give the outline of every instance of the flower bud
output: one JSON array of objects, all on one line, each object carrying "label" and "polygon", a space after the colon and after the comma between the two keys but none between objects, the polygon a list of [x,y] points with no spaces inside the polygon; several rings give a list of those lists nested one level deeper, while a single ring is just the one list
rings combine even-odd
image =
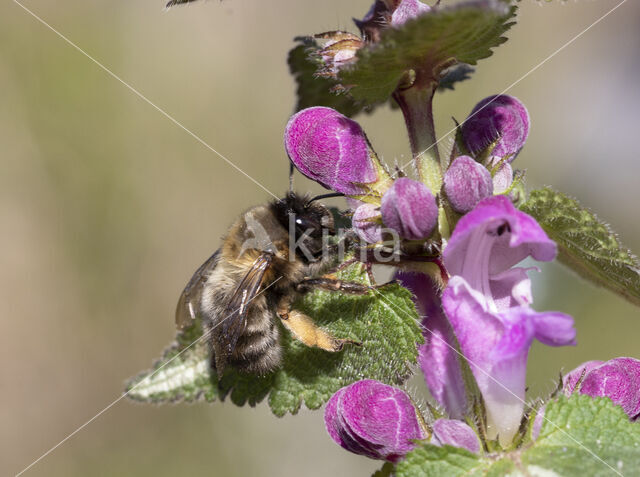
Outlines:
[{"label": "flower bud", "polygon": [[391,25],[395,27],[402,26],[405,22],[431,10],[432,8],[418,0],[402,0],[392,15]]},{"label": "flower bud", "polygon": [[531,429],[531,437],[533,440],[537,440],[540,434],[545,417],[546,409],[546,405],[537,410]]},{"label": "flower bud", "polygon": [[381,204],[381,211],[384,224],[397,232],[400,236],[410,240],[417,240],[429,237],[437,222],[438,214],[438,208],[435,198],[426,185],[417,181],[404,177],[396,180],[383,196]]},{"label": "flower bud", "polygon": [[484,166],[468,156],[460,156],[454,160],[444,175],[444,190],[452,207],[455,211],[463,214],[468,212],[474,208],[477,203],[493,194],[493,184],[491,174]]},{"label": "flower bud", "polygon": [[500,194],[508,190],[511,185],[513,181],[513,170],[509,162],[503,162],[495,172],[493,176],[493,192],[496,194]]},{"label": "flower bud", "polygon": [[376,243],[382,241],[382,225],[378,222],[374,222],[372,219],[380,218],[380,213],[379,209],[375,204],[364,203],[355,209],[352,219],[352,225],[354,230],[361,239],[369,243]]},{"label": "flower bud", "polygon": [[579,382],[581,383],[587,373],[605,363],[597,360],[591,360],[593,361],[588,361],[582,364],[563,377],[563,386],[564,392],[566,396],[570,396],[574,391]]},{"label": "flower bud", "polygon": [[323,43],[323,47],[317,54],[320,58],[322,66],[317,73],[320,76],[325,77],[336,78],[340,68],[347,64],[355,61],[355,56],[357,52],[364,44],[361,38],[351,33],[340,31],[333,31],[315,35],[314,37]]},{"label": "flower bud", "polygon": [[291,161],[301,173],[326,187],[348,195],[356,195],[364,193],[363,188],[358,185],[372,183],[378,179],[378,172],[374,157],[364,133],[358,123],[327,107],[312,107],[302,110],[290,118],[285,131],[285,147]]},{"label": "flower bud", "polygon": [[327,430],[331,438],[342,447],[354,453],[377,459],[384,459],[394,462],[414,448],[414,444],[410,440],[426,438],[425,434],[421,427],[414,407],[409,397],[404,391],[373,380],[362,380],[341,389],[332,396],[327,405],[324,418]]},{"label": "flower bud", "polygon": [[466,449],[473,453],[479,453],[481,449],[480,442],[477,435],[469,425],[462,421],[449,419],[438,419],[432,424],[433,434],[431,443],[438,446],[449,445]]},{"label": "flower bud", "polygon": [[579,387],[579,392],[593,397],[608,397],[616,404],[621,406],[630,419],[634,420],[640,418],[640,360],[627,357],[619,357],[599,365],[593,361],[585,363],[567,375],[565,379],[565,392],[573,383],[574,387],[585,369],[584,377]]},{"label": "flower bud", "polygon": [[462,134],[468,149],[475,155],[480,154],[494,142],[498,140],[491,152],[492,156],[500,158],[511,155],[510,163],[524,145],[529,132],[530,122],[528,111],[520,101],[514,97],[506,95],[494,95],[486,98],[476,105],[467,119],[462,125]]}]

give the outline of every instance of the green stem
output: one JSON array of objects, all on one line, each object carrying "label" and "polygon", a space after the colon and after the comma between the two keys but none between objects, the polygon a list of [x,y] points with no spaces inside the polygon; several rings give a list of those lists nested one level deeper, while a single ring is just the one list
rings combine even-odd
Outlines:
[{"label": "green stem", "polygon": [[439,195],[442,183],[442,174],[433,118],[432,106],[435,87],[419,87],[415,85],[403,90],[399,90],[394,93],[394,98],[400,107],[403,113],[408,133],[413,157],[420,180],[426,184],[434,195]]}]

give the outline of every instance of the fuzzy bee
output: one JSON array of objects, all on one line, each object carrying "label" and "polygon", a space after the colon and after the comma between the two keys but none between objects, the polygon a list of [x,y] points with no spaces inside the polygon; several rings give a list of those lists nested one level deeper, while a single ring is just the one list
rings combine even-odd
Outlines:
[{"label": "fuzzy bee", "polygon": [[335,254],[327,253],[326,241],[322,238],[335,233],[332,214],[326,207],[315,201],[300,197],[290,192],[285,198],[251,208],[237,219],[228,231],[221,246],[195,273],[180,296],[176,312],[176,323],[179,329],[189,326],[198,315],[202,316],[203,330],[209,340],[212,366],[220,376],[228,365],[244,372],[262,375],[275,369],[281,364],[282,350],[278,320],[291,332],[291,336],[308,346],[320,348],[329,352],[338,352],[346,344],[360,344],[352,340],[335,337],[316,325],[311,318],[291,307],[299,295],[315,288],[358,294],[367,294],[372,288],[360,283],[340,281],[326,272],[336,264]]}]

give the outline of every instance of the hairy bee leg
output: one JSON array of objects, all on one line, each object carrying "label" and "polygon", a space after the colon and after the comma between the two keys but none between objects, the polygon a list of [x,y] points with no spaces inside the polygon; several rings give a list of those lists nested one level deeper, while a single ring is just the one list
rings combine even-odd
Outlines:
[{"label": "hairy bee leg", "polygon": [[379,285],[367,285],[357,282],[349,281],[345,281],[330,277],[320,277],[318,278],[311,278],[301,281],[297,286],[298,291],[305,292],[314,288],[318,288],[330,291],[339,291],[350,294],[363,295],[367,294],[371,291],[377,289],[390,285],[394,281]]},{"label": "hairy bee leg", "polygon": [[366,262],[365,265],[365,269],[370,282],[372,283],[372,286],[378,286],[375,279],[373,272],[372,267],[373,266],[371,262]]},{"label": "hairy bee leg", "polygon": [[312,347],[316,347],[331,352],[341,351],[345,344],[361,345],[361,343],[350,339],[339,339],[334,337],[329,333],[316,325],[310,317],[296,310],[290,310],[285,313],[279,314],[280,319],[284,325],[292,334],[295,338],[307,346]]}]

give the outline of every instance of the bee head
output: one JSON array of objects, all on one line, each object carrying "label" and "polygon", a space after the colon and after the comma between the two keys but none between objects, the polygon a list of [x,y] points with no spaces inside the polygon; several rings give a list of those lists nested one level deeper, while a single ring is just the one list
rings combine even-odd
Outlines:
[{"label": "bee head", "polygon": [[[296,244],[302,238],[299,248],[304,247],[312,256],[317,257],[322,251],[322,241],[323,235],[329,235],[335,233],[333,216],[327,207],[319,203],[311,201],[308,197],[300,197],[290,191],[283,199],[273,202],[273,210],[281,225],[286,228],[293,237]],[[301,249],[297,252],[302,252],[306,255]]]}]

